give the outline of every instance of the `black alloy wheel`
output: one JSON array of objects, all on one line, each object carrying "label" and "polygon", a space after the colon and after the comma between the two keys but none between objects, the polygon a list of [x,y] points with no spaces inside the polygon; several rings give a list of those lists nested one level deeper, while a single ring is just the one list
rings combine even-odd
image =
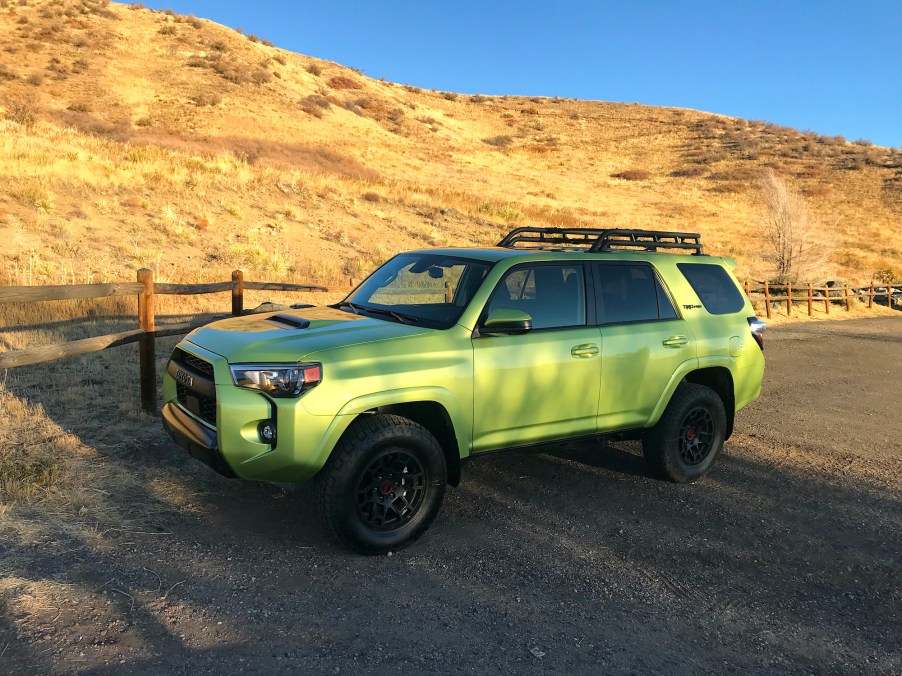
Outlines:
[{"label": "black alloy wheel", "polygon": [[444,496],[447,482],[447,466],[443,449],[434,436],[421,425],[400,416],[387,414],[366,414],[357,418],[346,431],[315,479],[315,497],[317,509],[326,524],[337,538],[355,551],[366,554],[378,554],[404,547],[420,537],[437,515]]},{"label": "black alloy wheel", "polygon": [[362,472],[357,491],[358,516],[371,527],[378,530],[389,531],[399,528],[411,520],[423,504],[426,491],[427,477],[422,465],[412,454],[400,449],[387,449],[384,454],[378,457]]},{"label": "black alloy wheel", "polygon": [[714,418],[706,408],[696,408],[687,415],[682,424],[678,438],[680,458],[686,466],[697,466],[706,458],[713,448],[713,444],[715,436],[715,427]]},{"label": "black alloy wheel", "polygon": [[709,387],[684,381],[677,388],[657,424],[645,433],[642,441],[644,457],[651,473],[661,478],[678,483],[687,483],[696,481],[708,473],[722,450],[726,434],[726,414],[724,403],[719,394]]}]

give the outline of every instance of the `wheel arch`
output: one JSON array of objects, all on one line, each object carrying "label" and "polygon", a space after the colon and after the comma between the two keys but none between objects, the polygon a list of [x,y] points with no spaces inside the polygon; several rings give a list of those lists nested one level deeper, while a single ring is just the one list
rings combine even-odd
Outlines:
[{"label": "wheel arch", "polygon": [[685,377],[686,381],[707,387],[714,391],[722,400],[726,414],[726,424],[725,439],[729,439],[733,431],[735,412],[735,394],[733,377],[731,371],[723,366],[710,366],[691,371]]},{"label": "wheel arch", "polygon": [[459,484],[461,476],[461,470],[460,449],[452,420],[448,412],[442,404],[434,401],[425,400],[381,405],[372,412],[396,415],[405,418],[422,426],[434,436],[443,450],[447,466],[447,483],[455,487]]}]

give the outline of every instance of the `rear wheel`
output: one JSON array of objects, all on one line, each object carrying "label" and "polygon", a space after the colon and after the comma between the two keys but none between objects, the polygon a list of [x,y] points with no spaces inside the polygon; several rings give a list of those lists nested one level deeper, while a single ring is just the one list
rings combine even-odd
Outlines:
[{"label": "rear wheel", "polygon": [[709,387],[691,383],[682,383],[678,387],[658,423],[643,438],[643,450],[646,461],[653,474],[673,482],[684,483],[696,481],[709,472],[723,447],[726,429],[726,414],[723,402],[717,393]]},{"label": "rear wheel", "polygon": [[336,536],[352,549],[360,553],[377,554],[405,546],[422,535],[436,516],[444,495],[447,478],[446,463],[442,449],[434,437],[423,427],[405,418],[392,415],[366,415],[355,421],[345,434],[316,478],[316,502],[319,513]]}]

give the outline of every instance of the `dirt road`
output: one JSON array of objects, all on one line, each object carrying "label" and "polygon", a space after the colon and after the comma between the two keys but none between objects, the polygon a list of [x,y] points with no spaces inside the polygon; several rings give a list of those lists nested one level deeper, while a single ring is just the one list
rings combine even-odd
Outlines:
[{"label": "dirt road", "polygon": [[[16,566],[10,574],[33,582],[30,603],[6,601],[0,609],[0,673],[506,673],[541,671],[564,673],[901,673],[902,664],[902,317],[785,326],[768,333],[765,395],[740,415],[724,456],[709,478],[696,485],[678,486],[647,479],[636,446],[593,444],[495,456],[471,463],[428,534],[408,550],[377,558],[357,557],[334,545],[315,519],[309,487],[293,493],[209,477],[197,481],[195,494],[170,504],[155,494],[119,496],[123,507],[141,506],[130,524],[95,541],[47,541],[44,546],[0,549]],[[152,482],[159,464],[189,463],[173,445],[164,444],[123,460]]]}]

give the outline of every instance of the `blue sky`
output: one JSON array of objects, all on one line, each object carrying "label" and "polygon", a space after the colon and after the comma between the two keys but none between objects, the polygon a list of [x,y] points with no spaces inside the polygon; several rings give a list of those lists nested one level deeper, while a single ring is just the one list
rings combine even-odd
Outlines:
[{"label": "blue sky", "polygon": [[206,18],[268,39],[282,48],[355,67],[369,76],[426,88],[468,93],[555,96],[685,107],[783,124],[828,135],[842,134],[849,140],[865,138],[879,145],[902,147],[902,0],[786,0],[782,1],[646,0],[547,2],[499,0],[468,1],[388,0],[352,2],[348,0],[286,1],[175,0],[147,5]]}]

